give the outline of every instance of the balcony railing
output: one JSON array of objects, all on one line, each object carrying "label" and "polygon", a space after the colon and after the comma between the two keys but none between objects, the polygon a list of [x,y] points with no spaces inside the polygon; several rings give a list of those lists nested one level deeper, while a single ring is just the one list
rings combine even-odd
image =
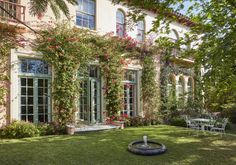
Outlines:
[{"label": "balcony railing", "polygon": [[[14,19],[14,17],[16,18],[23,22],[25,21],[25,6],[23,6],[19,4],[5,0],[0,0],[0,6],[4,8],[6,10],[5,12],[4,10],[0,8],[0,20],[4,20],[14,22],[16,22],[16,19]],[[7,11],[11,14],[10,16],[6,11]]]},{"label": "balcony railing", "polygon": [[187,50],[186,49],[180,48],[173,48],[171,51],[171,56],[175,58],[185,59],[193,61],[194,60],[193,57],[190,56],[186,57],[181,57],[182,54],[183,56],[183,52]]}]

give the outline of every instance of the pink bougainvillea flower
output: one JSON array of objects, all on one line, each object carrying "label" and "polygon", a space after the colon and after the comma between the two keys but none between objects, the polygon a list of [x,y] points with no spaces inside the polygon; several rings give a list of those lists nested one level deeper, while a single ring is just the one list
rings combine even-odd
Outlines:
[{"label": "pink bougainvillea flower", "polygon": [[47,41],[50,42],[54,39],[51,38],[48,38]]}]

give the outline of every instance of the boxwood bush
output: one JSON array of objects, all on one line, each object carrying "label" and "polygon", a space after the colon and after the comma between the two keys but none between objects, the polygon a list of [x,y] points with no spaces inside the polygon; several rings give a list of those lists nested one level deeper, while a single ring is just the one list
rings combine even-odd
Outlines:
[{"label": "boxwood bush", "polygon": [[186,127],[186,123],[184,119],[180,117],[173,117],[175,118],[171,118],[170,121],[170,125],[177,126]]},{"label": "boxwood bush", "polygon": [[0,131],[0,136],[4,138],[19,138],[32,137],[39,136],[40,134],[40,132],[36,126],[32,123],[27,122],[23,121],[15,121],[8,125]]}]

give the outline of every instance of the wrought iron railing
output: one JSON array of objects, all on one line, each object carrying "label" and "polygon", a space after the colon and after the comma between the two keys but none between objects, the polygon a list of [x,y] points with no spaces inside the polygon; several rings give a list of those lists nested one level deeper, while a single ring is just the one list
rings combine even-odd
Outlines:
[{"label": "wrought iron railing", "polygon": [[[16,21],[15,17],[16,18],[21,21],[24,22],[25,20],[25,6],[21,5],[17,3],[17,0],[11,0],[13,1],[7,0],[0,0],[0,7],[1,5],[0,12],[0,20],[4,20],[9,21],[16,22]],[[1,8],[3,8],[7,11],[5,11]],[[10,15],[7,13],[8,11],[10,14]]]}]

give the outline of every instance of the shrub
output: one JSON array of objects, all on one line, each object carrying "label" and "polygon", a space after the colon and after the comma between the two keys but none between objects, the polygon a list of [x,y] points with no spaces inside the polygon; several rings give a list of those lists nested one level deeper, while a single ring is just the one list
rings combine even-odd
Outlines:
[{"label": "shrub", "polygon": [[147,126],[160,124],[160,120],[157,118],[148,117],[144,117],[144,118],[140,116],[134,116],[136,117],[131,117],[129,122],[130,124],[130,126],[138,127],[139,126]]},{"label": "shrub", "polygon": [[186,127],[186,123],[184,119],[180,117],[175,117],[170,120],[170,125],[177,126]]},{"label": "shrub", "polygon": [[157,125],[161,123],[160,120],[161,119],[156,118],[152,118],[151,121],[151,125]]},{"label": "shrub", "polygon": [[48,123],[50,124],[46,123],[41,123],[37,125],[38,131],[39,129],[40,136],[51,135],[56,134],[55,124],[53,123]]},{"label": "shrub", "polygon": [[136,117],[131,117],[130,120],[130,126],[136,126],[134,127],[143,126],[142,117],[140,116],[134,116]]},{"label": "shrub", "polygon": [[1,136],[5,138],[19,138],[32,137],[39,136],[39,132],[40,133],[36,126],[32,123],[27,122],[23,121],[14,121],[14,122],[4,128],[1,132]]}]

